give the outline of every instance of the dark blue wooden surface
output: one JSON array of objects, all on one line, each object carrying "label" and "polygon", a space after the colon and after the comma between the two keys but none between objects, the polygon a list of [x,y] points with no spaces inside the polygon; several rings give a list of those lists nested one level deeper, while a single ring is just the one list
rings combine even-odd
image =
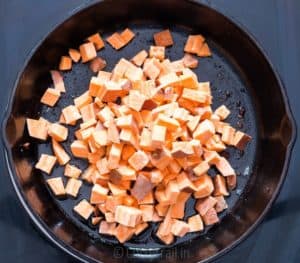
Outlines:
[{"label": "dark blue wooden surface", "polygon": [[[300,0],[204,0],[199,2],[207,4],[231,17],[249,30],[263,47],[280,75],[286,87],[293,113],[297,123],[300,124],[300,28]],[[81,6],[92,1],[78,0],[61,0],[57,1],[43,0],[0,0],[0,59],[0,112],[1,120],[10,94],[10,92],[18,72],[21,68],[25,58],[29,55],[31,48],[55,25],[59,23]],[[246,263],[259,262],[270,262],[274,263],[291,262],[300,262],[300,143],[298,139],[293,152],[287,179],[274,206],[261,226],[245,241],[217,262],[242,262]],[[4,164],[3,153],[1,148],[0,160],[0,262],[44,262],[75,262],[43,238],[31,223],[25,212],[20,205],[15,195]]]}]

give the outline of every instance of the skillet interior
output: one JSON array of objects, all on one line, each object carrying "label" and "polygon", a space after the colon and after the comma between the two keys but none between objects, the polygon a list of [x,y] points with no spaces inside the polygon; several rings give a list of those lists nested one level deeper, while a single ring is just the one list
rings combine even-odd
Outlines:
[{"label": "skillet interior", "polygon": [[[69,92],[59,102],[58,106],[50,110],[46,107],[41,107],[39,100],[43,92],[51,84],[48,70],[57,67],[60,55],[65,54],[69,47],[77,47],[85,37],[97,31],[105,35],[128,26],[139,33],[136,39],[120,52],[115,52],[107,45],[104,51],[100,51],[100,55],[108,61],[109,69],[122,57],[130,58],[138,51],[152,44],[152,33],[164,28],[172,28],[176,45],[168,50],[168,55],[172,60],[181,58],[184,42],[188,33],[203,33],[208,39],[213,51],[213,58],[201,59],[197,73],[201,81],[211,80],[214,99],[214,108],[224,103],[232,110],[231,124],[236,127],[243,125],[242,129],[254,138],[244,154],[232,149],[228,150],[230,161],[241,175],[238,179],[238,189],[228,198],[230,209],[222,215],[223,219],[221,224],[208,230],[203,235],[191,234],[176,241],[177,247],[171,258],[166,247],[157,242],[149,230],[140,237],[128,242],[121,251],[130,250],[123,255],[137,260],[141,254],[145,260],[145,253],[152,253],[151,258],[158,256],[161,261],[176,261],[183,257],[192,261],[198,261],[217,254],[237,241],[253,226],[276,193],[281,181],[289,143],[292,135],[292,125],[286,111],[285,102],[280,85],[267,61],[247,35],[221,15],[206,7],[187,1],[129,1],[123,1],[104,1],[75,15],[60,26],[43,42],[27,65],[17,85],[6,127],[6,135],[10,160],[18,186],[28,204],[37,215],[44,228],[70,248],[77,250],[76,254],[104,261],[122,261],[117,257],[111,257],[116,250],[104,243],[115,243],[111,238],[99,238],[96,230],[88,227],[75,216],[71,210],[75,203],[83,197],[88,197],[89,188],[85,185],[78,200],[59,201],[53,198],[44,183],[44,179],[39,172],[31,168],[41,152],[52,152],[48,144],[40,144],[29,138],[24,126],[25,118],[42,116],[52,121],[58,120],[60,109],[74,100],[70,95],[78,96],[86,89],[91,73],[86,65],[76,65],[73,71],[65,74],[65,83]],[[28,151],[20,146],[29,140],[31,145]],[[53,174],[58,175],[62,174],[62,168],[56,167]],[[73,163],[83,167],[87,165],[78,160]],[[192,202],[187,210],[187,214],[193,213]],[[238,117],[245,110],[243,118]]]}]

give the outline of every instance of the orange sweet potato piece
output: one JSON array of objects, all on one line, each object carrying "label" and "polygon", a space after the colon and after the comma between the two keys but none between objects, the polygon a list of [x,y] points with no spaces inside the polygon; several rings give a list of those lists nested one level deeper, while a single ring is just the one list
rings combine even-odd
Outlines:
[{"label": "orange sweet potato piece", "polygon": [[89,151],[88,144],[87,146],[86,142],[79,140],[74,140],[70,147],[71,149],[72,154],[76,157],[81,158],[88,158]]},{"label": "orange sweet potato piece", "polygon": [[50,174],[56,162],[57,158],[54,156],[49,155],[45,154],[41,154],[39,161],[36,163],[35,168],[36,168],[48,174]]},{"label": "orange sweet potato piece", "polygon": [[238,131],[235,134],[233,141],[233,145],[239,149],[241,150],[245,150],[244,149],[249,141],[252,139],[251,136],[248,135],[242,132]]},{"label": "orange sweet potato piece", "polygon": [[217,202],[215,206],[215,209],[217,213],[221,212],[229,207],[228,206],[226,202],[226,201],[223,196],[218,196],[214,198],[218,201]]},{"label": "orange sweet potato piece", "polygon": [[116,207],[115,216],[115,221],[125,226],[132,227],[134,227],[140,223],[142,219],[142,211],[136,208],[127,206],[120,205]]},{"label": "orange sweet potato piece", "polygon": [[115,230],[114,233],[115,237],[117,238],[120,243],[124,243],[130,239],[132,238],[132,237],[135,233],[136,229],[133,227],[129,227],[119,224]]},{"label": "orange sweet potato piece", "polygon": [[82,185],[82,181],[74,178],[70,178],[67,183],[66,185],[66,189],[65,190],[67,195],[71,196],[75,198],[77,197],[80,189]]},{"label": "orange sweet potato piece", "polygon": [[48,88],[43,95],[40,101],[44,104],[52,107],[56,104],[60,97],[60,91],[57,90],[52,88]]},{"label": "orange sweet potato piece", "polygon": [[219,222],[219,218],[218,218],[216,210],[214,208],[210,208],[205,215],[202,216],[203,222],[204,220],[205,225],[211,225],[215,224]]},{"label": "orange sweet potato piece", "polygon": [[74,105],[70,105],[62,109],[62,113],[64,117],[66,124],[72,125],[75,122],[80,119],[81,119],[81,116],[77,108]]},{"label": "orange sweet potato piece", "polygon": [[49,136],[50,136],[54,139],[59,142],[64,141],[67,139],[68,133],[68,129],[65,127],[57,123],[51,123],[48,127],[48,132]]},{"label": "orange sweet potato piece", "polygon": [[138,52],[131,60],[135,65],[141,67],[143,64],[145,60],[148,56],[148,52],[145,50],[141,50],[143,51]]},{"label": "orange sweet potato piece", "polygon": [[90,63],[90,65],[89,65],[92,72],[96,73],[102,70],[106,67],[107,63],[105,60],[99,57],[97,57],[93,59]]},{"label": "orange sweet potato piece", "polygon": [[78,168],[74,165],[66,164],[65,166],[64,175],[68,177],[75,178],[75,179],[79,178],[80,174],[82,173],[81,169]]},{"label": "orange sweet potato piece", "polygon": [[202,216],[203,216],[210,210],[208,209],[214,208],[215,204],[216,206],[217,201],[218,200],[213,197],[209,196],[209,197],[202,199],[198,199],[195,206],[196,211]]},{"label": "orange sweet potato piece", "polygon": [[96,50],[100,50],[101,49],[105,46],[104,42],[99,33],[96,33],[92,35],[87,38],[88,41],[93,43],[96,49]]},{"label": "orange sweet potato piece", "polygon": [[190,232],[195,232],[202,231],[204,227],[203,226],[203,222],[200,216],[201,215],[195,215],[188,218],[188,224],[190,228]]},{"label": "orange sweet potato piece", "polygon": [[190,35],[188,38],[186,43],[184,49],[185,52],[194,54],[198,54],[201,49],[203,45],[205,40],[202,35]]},{"label": "orange sweet potato piece", "polygon": [[90,43],[85,43],[81,45],[80,46],[79,48],[82,60],[83,63],[87,62],[95,58],[97,55],[95,47],[93,43],[89,42]]},{"label": "orange sweet potato piece", "polygon": [[79,202],[76,206],[74,206],[73,210],[83,218],[86,220],[89,218],[94,211],[94,208],[87,200],[83,199],[83,200]]},{"label": "orange sweet potato piece", "polygon": [[104,221],[101,221],[99,228],[99,233],[102,234],[107,235],[111,235],[111,236],[115,235],[116,229],[116,223],[107,223],[107,222],[103,220]]},{"label": "orange sweet potato piece", "polygon": [[66,193],[64,186],[63,181],[61,177],[57,177],[55,178],[47,179],[46,181],[49,186],[54,194],[57,196],[64,196]]},{"label": "orange sweet potato piece", "polygon": [[166,47],[174,45],[173,44],[173,39],[170,30],[167,29],[160,32],[154,34],[154,41],[156,46],[162,46]]},{"label": "orange sweet potato piece", "polygon": [[183,237],[184,235],[190,231],[190,227],[189,226],[186,222],[179,220],[173,220],[172,224],[171,233],[175,235],[176,236]]},{"label": "orange sweet potato piece", "polygon": [[111,147],[109,152],[108,159],[108,165],[107,165],[109,169],[113,169],[118,168],[121,157],[123,146],[123,144],[117,144],[113,143]]},{"label": "orange sweet potato piece", "polygon": [[150,46],[149,55],[150,58],[156,58],[160,60],[160,61],[164,60],[165,56],[165,47],[159,46]]},{"label": "orange sweet potato piece", "polygon": [[90,203],[93,204],[97,204],[104,203],[106,201],[109,190],[107,188],[100,186],[102,185],[96,184],[95,184],[92,189],[90,199]]},{"label": "orange sweet potato piece", "polygon": [[120,35],[123,40],[126,46],[135,36],[134,32],[132,31],[128,28],[127,28],[122,32],[121,31]]},{"label": "orange sweet potato piece", "polygon": [[214,196],[228,196],[229,194],[227,190],[226,183],[226,181],[224,177],[218,174],[214,178],[214,188],[215,188],[214,192]]},{"label": "orange sweet potato piece", "polygon": [[207,43],[203,43],[202,47],[201,47],[197,53],[198,56],[203,57],[208,57],[212,55],[212,54],[209,48]]},{"label": "orange sweet potato piece", "polygon": [[236,188],[237,180],[237,176],[235,175],[232,175],[228,176],[224,179],[226,179],[226,182],[228,190],[232,191],[233,190]]},{"label": "orange sweet potato piece", "polygon": [[192,55],[187,53],[186,53],[183,58],[183,62],[184,66],[189,68],[193,68],[193,69],[198,67],[198,59]]},{"label": "orange sweet potato piece", "polygon": [[69,53],[70,58],[71,56],[72,61],[76,63],[79,62],[79,61],[81,57],[81,55],[79,51],[75,49],[70,48],[68,53]]},{"label": "orange sweet potato piece", "polygon": [[171,205],[171,217],[177,219],[183,219],[185,210],[185,205],[188,199],[190,198],[191,194],[191,193],[184,192],[180,192],[178,196],[177,200],[175,204]]},{"label": "orange sweet potato piece", "polygon": [[211,177],[205,174],[199,177],[200,178],[193,182],[197,190],[194,194],[193,194],[195,198],[203,198],[208,196],[212,194],[214,190],[214,186]]},{"label": "orange sweet potato piece", "polygon": [[26,120],[27,128],[28,132],[31,137],[36,138],[42,140],[47,140],[48,134],[48,126],[49,126],[48,122],[41,118],[38,120],[27,118]]},{"label": "orange sweet potato piece", "polygon": [[204,143],[215,134],[215,128],[213,124],[210,120],[205,120],[201,122],[196,129],[193,134],[193,137],[196,139],[198,139],[202,142],[200,143]]},{"label": "orange sweet potato piece", "polygon": [[62,165],[64,165],[69,162],[71,158],[70,157],[64,149],[58,142],[53,139],[52,140],[52,148],[55,155],[59,164]]},{"label": "orange sweet potato piece", "polygon": [[62,74],[59,71],[53,70],[50,71],[51,76],[54,86],[55,89],[61,92],[66,92]]},{"label": "orange sweet potato piece", "polygon": [[126,41],[122,38],[120,34],[116,32],[116,33],[113,34],[106,39],[106,40],[114,49],[118,50],[125,46],[126,45]]},{"label": "orange sweet potato piece", "polygon": [[70,57],[66,56],[62,56],[59,64],[59,70],[66,71],[66,70],[70,70],[72,67],[72,61]]},{"label": "orange sweet potato piece", "polygon": [[147,165],[149,161],[149,157],[148,156],[144,151],[139,150],[133,154],[128,160],[128,163],[137,171],[141,170]]}]

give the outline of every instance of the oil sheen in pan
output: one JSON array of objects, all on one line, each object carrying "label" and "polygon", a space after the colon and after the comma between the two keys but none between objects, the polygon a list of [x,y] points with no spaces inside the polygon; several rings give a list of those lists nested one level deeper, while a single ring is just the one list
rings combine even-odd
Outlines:
[{"label": "oil sheen in pan", "polygon": [[[209,45],[214,55],[210,58],[200,58],[198,68],[194,70],[200,81],[210,81],[213,97],[213,109],[215,109],[220,105],[224,104],[231,110],[231,114],[227,121],[233,126],[251,135],[253,139],[244,152],[242,152],[229,146],[223,154],[229,160],[233,167],[239,175],[237,187],[226,200],[227,200],[229,208],[218,216],[221,218],[231,211],[240,198],[243,198],[243,193],[255,166],[256,147],[257,143],[256,116],[251,98],[251,95],[247,89],[247,83],[237,65],[213,40],[207,39]],[[60,99],[56,107],[52,108],[45,106],[41,106],[40,111],[40,115],[52,122],[58,121],[62,108],[73,103],[73,99],[87,90],[90,78],[93,74],[90,70],[88,64],[79,63],[74,65],[72,71],[64,73],[64,79],[67,92]],[[134,40],[127,46],[119,51],[115,51],[107,43],[104,49],[98,52],[98,55],[106,60],[108,65],[105,70],[110,71],[120,58],[130,59],[139,51],[143,49],[148,50],[153,41],[152,37],[154,33],[164,29],[161,25],[150,25],[136,23],[128,26],[137,34]],[[66,216],[82,229],[88,233],[93,239],[112,244],[118,243],[115,238],[98,234],[98,226],[95,227],[81,219],[73,212],[73,208],[81,199],[85,198],[89,200],[91,186],[84,183],[77,198],[58,199],[53,196],[57,203],[58,208],[64,212]],[[170,29],[172,33],[174,41],[174,46],[166,49],[166,57],[172,60],[180,59],[184,55],[183,49],[187,36],[192,32],[187,28],[174,26]],[[158,239],[155,234],[157,226],[153,224],[149,228],[140,235],[129,241],[124,245],[133,248],[153,248],[166,247]],[[177,238],[173,245],[174,245],[202,236],[208,231],[206,230],[200,233],[191,233],[181,238]],[[74,139],[74,132],[79,125],[75,127],[69,126],[69,135],[68,140],[62,144],[67,152],[71,155],[69,145]],[[195,200],[190,200],[187,204],[185,214],[185,219],[190,216],[196,213],[194,209]],[[38,144],[38,156],[42,153],[48,153],[52,155],[51,144]],[[83,171],[87,166],[87,162],[83,160],[72,158],[70,163],[79,166]],[[51,176],[63,176],[64,167],[58,166],[54,168]],[[217,173],[212,168],[209,174],[213,176]],[[49,175],[44,175],[44,179],[48,179]],[[103,35],[104,37],[113,32],[113,31]],[[62,179],[66,182],[66,178]]]}]

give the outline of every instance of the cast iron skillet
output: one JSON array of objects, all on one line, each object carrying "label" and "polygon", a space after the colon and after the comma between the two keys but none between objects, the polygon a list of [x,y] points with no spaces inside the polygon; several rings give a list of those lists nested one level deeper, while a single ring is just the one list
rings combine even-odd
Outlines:
[{"label": "cast iron skillet", "polygon": [[[41,231],[62,249],[76,258],[85,261],[121,262],[126,261],[139,262],[143,261],[178,262],[184,259],[188,262],[211,260],[223,254],[235,246],[255,228],[269,209],[275,198],[286,175],[291,149],[295,138],[295,126],[282,85],[272,66],[253,38],[230,20],[221,14],[194,1],[172,0],[141,1],[137,0],[106,0],[87,7],[74,15],[56,28],[35,48],[18,77],[3,125],[3,136],[5,143],[7,162],[14,187],[25,209]],[[38,103],[44,91],[51,83],[49,70],[57,67],[60,56],[66,53],[69,47],[78,47],[86,37],[98,31],[104,36],[128,26],[136,32],[137,36],[132,43],[117,53],[108,45],[99,55],[108,61],[108,71],[122,56],[129,59],[140,49],[148,49],[152,42],[152,34],[164,28],[171,28],[175,42],[174,47],[168,49],[167,54],[172,60],[181,58],[183,54],[183,45],[189,33],[201,33],[206,37],[213,54],[212,58],[201,58],[199,67],[196,71],[201,81],[211,81],[215,109],[220,104],[226,104],[232,112],[229,122],[234,126],[250,134],[254,138],[243,153],[231,148],[223,153],[230,161],[239,174],[237,188],[228,199],[229,209],[221,215],[222,220],[220,224],[207,229],[203,233],[189,234],[183,238],[178,238],[172,246],[166,246],[159,242],[155,236],[156,225],[153,225],[139,237],[133,239],[121,246],[114,239],[97,234],[97,230],[81,221],[72,211],[72,207],[82,198],[89,198],[90,186],[84,184],[78,199],[58,200],[52,196],[45,183],[45,175],[33,168],[41,152],[52,153],[49,145],[30,138],[25,127],[25,118],[42,116],[52,121],[57,121],[62,107],[72,103],[74,97],[79,95],[85,91],[92,74],[87,65],[77,64],[72,71],[64,74],[67,91],[53,110]],[[187,206],[186,216],[195,213],[192,200]],[[79,160],[71,161],[82,168],[86,167],[86,163]],[[53,175],[62,175],[62,168],[57,166],[54,170]],[[29,148],[23,147],[24,142],[30,142]],[[69,141],[64,144],[65,148],[73,138],[70,136]]]}]

